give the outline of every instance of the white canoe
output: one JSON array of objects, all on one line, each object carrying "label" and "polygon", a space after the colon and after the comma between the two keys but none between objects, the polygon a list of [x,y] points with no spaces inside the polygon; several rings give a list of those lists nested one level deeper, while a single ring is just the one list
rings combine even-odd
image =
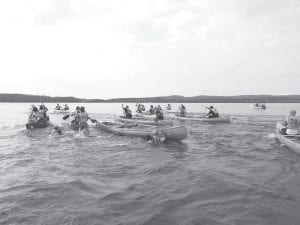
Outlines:
[{"label": "white canoe", "polygon": [[195,121],[209,123],[230,123],[231,121],[230,117],[221,117],[215,118],[199,117],[194,117],[190,116],[184,117],[176,116],[176,114],[173,118],[178,120],[185,121]]},{"label": "white canoe", "polygon": [[53,110],[53,112],[51,113],[56,114],[66,114],[70,113],[70,110]]},{"label": "white canoe", "polygon": [[164,126],[173,125],[173,121],[171,120],[162,120],[146,119],[139,117],[138,118],[134,117],[129,119],[130,118],[126,118],[121,116],[119,117],[117,117],[116,120],[124,123],[139,124],[149,125],[158,126]]},{"label": "white canoe", "polygon": [[283,127],[284,129],[284,126],[279,122],[277,122],[276,131],[276,136],[279,141],[283,144],[285,145],[292,150],[298,153],[300,153],[300,135],[282,135],[280,132]]},{"label": "white canoe", "polygon": [[166,138],[166,139],[177,140],[184,140],[187,136],[187,131],[185,127],[183,126],[177,126],[165,128],[150,127],[148,126],[139,125],[135,127],[130,128],[125,126],[126,127],[120,127],[120,124],[113,123],[107,122],[100,122],[96,121],[96,127],[107,132],[116,134],[122,136],[132,136],[146,138],[150,138],[152,135],[152,131],[157,129],[158,133],[158,134],[163,133]]}]

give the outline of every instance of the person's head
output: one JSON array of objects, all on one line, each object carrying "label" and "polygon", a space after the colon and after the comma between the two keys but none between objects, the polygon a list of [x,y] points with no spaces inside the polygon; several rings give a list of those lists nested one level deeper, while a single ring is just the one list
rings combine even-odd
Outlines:
[{"label": "person's head", "polygon": [[37,112],[38,112],[38,109],[35,105],[32,109],[32,111]]},{"label": "person's head", "polygon": [[43,105],[40,105],[39,109],[42,110],[44,109]]},{"label": "person's head", "polygon": [[81,106],[83,107],[80,107],[80,111],[83,112],[85,112],[85,107]]},{"label": "person's head", "polygon": [[210,105],[209,109],[213,109],[215,107],[211,106]]},{"label": "person's head", "polygon": [[129,108],[129,106],[127,104],[125,108]]},{"label": "person's head", "polygon": [[62,130],[59,126],[55,126],[54,129],[59,135],[62,135]]},{"label": "person's head", "polygon": [[153,108],[153,105],[152,105],[149,107]]},{"label": "person's head", "polygon": [[80,111],[80,106],[76,106],[76,111]]},{"label": "person's head", "polygon": [[291,116],[295,116],[296,114],[296,110],[290,110],[290,114]]},{"label": "person's head", "polygon": [[158,134],[157,130],[153,130],[152,133],[153,138],[154,136],[158,136]]}]

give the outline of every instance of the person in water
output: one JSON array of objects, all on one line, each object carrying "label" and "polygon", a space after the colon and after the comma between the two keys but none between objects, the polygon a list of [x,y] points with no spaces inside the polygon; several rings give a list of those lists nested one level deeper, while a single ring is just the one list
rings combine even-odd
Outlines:
[{"label": "person in water", "polygon": [[207,115],[206,116],[206,117],[211,118],[218,118],[219,116],[219,114],[217,110],[212,106],[208,107],[209,111]]},{"label": "person in water", "polygon": [[35,105],[34,107],[33,105],[32,110],[30,114],[28,119],[28,123],[37,123],[40,119],[38,112],[38,109]]},{"label": "person in water", "polygon": [[286,119],[283,124],[285,127],[285,131],[283,131],[285,134],[290,135],[299,135],[299,129],[300,121],[296,115],[296,110],[290,110],[290,114]]},{"label": "person in water", "polygon": [[186,115],[186,109],[184,105],[182,103],[179,108],[179,116],[181,117],[185,117]]},{"label": "person in water", "polygon": [[132,114],[131,110],[130,110],[128,105],[125,106],[127,107],[123,107],[123,103],[122,106],[123,112],[126,118],[132,118]]},{"label": "person in water", "polygon": [[160,144],[164,142],[166,139],[165,135],[164,135],[162,131],[160,134],[159,134],[157,130],[153,130],[152,132],[151,141],[150,139],[149,143],[158,144]]},{"label": "person in water", "polygon": [[51,137],[57,137],[62,136],[63,132],[62,131],[62,127],[56,126],[52,129],[51,133]]}]

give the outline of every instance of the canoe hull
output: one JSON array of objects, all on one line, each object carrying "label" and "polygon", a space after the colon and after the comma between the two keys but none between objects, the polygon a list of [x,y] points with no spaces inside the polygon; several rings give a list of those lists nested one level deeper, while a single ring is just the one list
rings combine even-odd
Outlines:
[{"label": "canoe hull", "polygon": [[50,124],[48,121],[40,121],[36,123],[27,123],[26,125],[26,129],[29,130],[40,129],[48,127]]},{"label": "canoe hull", "polygon": [[175,116],[174,118],[178,120],[185,121],[194,121],[206,123],[230,123],[231,121],[230,117],[226,117],[210,118],[193,117],[183,117]]},{"label": "canoe hull", "polygon": [[183,126],[178,126],[166,128],[159,128],[153,127],[145,129],[137,129],[129,128],[131,129],[113,127],[106,124],[100,122],[96,122],[96,127],[104,131],[122,136],[130,136],[146,138],[151,138],[153,130],[157,130],[159,135],[163,133],[165,135],[166,139],[173,140],[184,140],[187,136],[187,131],[185,127]]},{"label": "canoe hull", "polygon": [[164,126],[173,125],[173,121],[169,120],[159,120],[155,121],[155,120],[146,119],[136,118],[130,119],[123,117],[117,117],[116,120],[124,123],[139,124],[147,125],[160,126]]},{"label": "canoe hull", "polygon": [[298,143],[294,141],[293,140],[288,138],[281,134],[280,135],[280,130],[285,127],[280,123],[278,121],[276,128],[276,136],[279,141],[295,152],[299,153],[300,155],[300,143]]}]

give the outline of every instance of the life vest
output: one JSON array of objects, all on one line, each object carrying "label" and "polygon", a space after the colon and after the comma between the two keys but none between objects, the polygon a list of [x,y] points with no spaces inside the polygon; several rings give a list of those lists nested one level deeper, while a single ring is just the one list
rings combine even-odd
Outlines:
[{"label": "life vest", "polygon": [[299,127],[299,121],[297,117],[295,116],[288,116],[287,119],[287,128],[290,129],[298,129]]},{"label": "life vest", "polygon": [[36,112],[32,111],[28,119],[28,122],[31,123],[37,123],[38,121],[39,116],[38,115]]},{"label": "life vest", "polygon": [[81,123],[87,123],[88,119],[88,114],[86,112],[82,112],[79,114],[80,122]]}]

